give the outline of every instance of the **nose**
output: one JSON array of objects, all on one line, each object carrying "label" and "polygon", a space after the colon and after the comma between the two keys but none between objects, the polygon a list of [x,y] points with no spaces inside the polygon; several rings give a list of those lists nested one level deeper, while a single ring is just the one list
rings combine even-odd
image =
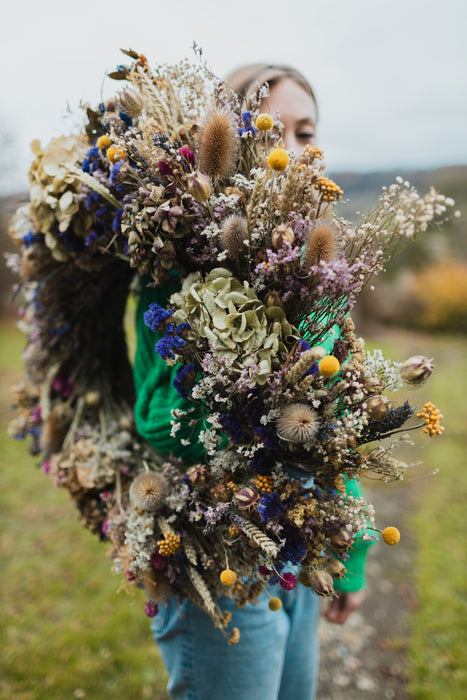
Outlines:
[{"label": "nose", "polygon": [[285,149],[289,151],[293,150],[296,154],[300,153],[302,149],[295,135],[294,131],[286,128],[284,131],[283,136],[284,145]]}]

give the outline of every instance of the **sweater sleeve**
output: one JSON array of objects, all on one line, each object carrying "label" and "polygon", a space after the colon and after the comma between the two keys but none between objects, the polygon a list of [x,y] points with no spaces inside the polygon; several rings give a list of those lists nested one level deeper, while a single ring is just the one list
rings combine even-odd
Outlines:
[{"label": "sweater sleeve", "polygon": [[[198,438],[200,433],[205,427],[204,415],[201,406],[180,396],[175,388],[173,383],[179,364],[170,367],[154,350],[154,345],[161,337],[159,333],[154,333],[145,325],[143,316],[150,303],[155,302],[165,307],[171,294],[180,290],[180,280],[178,276],[173,275],[166,284],[158,288],[143,287],[137,309],[136,323],[137,343],[134,368],[135,389],[137,398],[134,411],[136,424],[139,434],[163,455],[180,457],[186,465],[202,460],[205,452],[203,445]],[[187,426],[187,419],[174,437],[170,434],[172,417],[171,410],[176,408],[184,410],[190,410],[189,419],[195,421],[194,426]],[[190,439],[190,444],[183,445],[182,440]]]},{"label": "sweater sleeve", "polygon": [[[348,551],[349,557],[344,563],[347,570],[346,576],[343,579],[334,581],[334,586],[337,591],[346,592],[356,592],[366,587],[366,574],[365,569],[368,550],[373,543],[373,541],[363,540],[361,536],[356,539],[353,547]],[[364,496],[362,487],[359,481],[352,479],[347,481],[345,486],[347,495],[361,498]]]}]

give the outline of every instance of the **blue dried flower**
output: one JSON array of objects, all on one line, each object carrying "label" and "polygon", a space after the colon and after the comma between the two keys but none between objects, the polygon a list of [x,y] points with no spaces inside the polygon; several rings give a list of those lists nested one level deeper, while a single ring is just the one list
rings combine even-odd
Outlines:
[{"label": "blue dried flower", "polygon": [[163,336],[155,345],[154,350],[160,355],[162,359],[175,359],[175,353],[181,351],[186,344],[184,340],[178,336]]},{"label": "blue dried flower", "polygon": [[113,231],[117,234],[121,232],[121,221],[123,212],[123,208],[119,208],[116,212],[113,219],[112,226]]},{"label": "blue dried flower", "polygon": [[85,245],[87,246],[91,245],[92,242],[98,238],[98,237],[97,233],[93,232],[91,232],[87,237],[85,241]]},{"label": "blue dried flower", "polygon": [[261,498],[257,509],[261,516],[261,521],[266,522],[273,518],[278,518],[285,509],[286,508],[285,504],[281,502],[277,491],[272,493],[267,493]]},{"label": "blue dried flower", "polygon": [[25,248],[28,249],[33,243],[40,242],[42,239],[42,234],[34,234],[33,232],[29,232],[23,236],[21,240]]},{"label": "blue dried flower", "polygon": [[188,365],[183,365],[177,369],[175,377],[173,381],[173,385],[179,394],[179,395],[186,399],[190,394],[196,378],[196,367],[192,364],[186,364]]},{"label": "blue dried flower", "polygon": [[149,305],[149,309],[144,313],[143,317],[145,325],[150,328],[153,332],[157,331],[164,322],[173,315],[173,312],[165,308],[154,302]]}]

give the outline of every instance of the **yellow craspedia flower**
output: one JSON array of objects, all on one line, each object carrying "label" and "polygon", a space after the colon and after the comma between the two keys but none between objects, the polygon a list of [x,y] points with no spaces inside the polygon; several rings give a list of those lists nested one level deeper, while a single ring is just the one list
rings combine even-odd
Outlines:
[{"label": "yellow craspedia flower", "polygon": [[325,377],[332,377],[339,372],[340,367],[340,363],[338,359],[332,355],[328,355],[321,359],[318,364],[320,374]]},{"label": "yellow craspedia flower", "polygon": [[261,131],[265,131],[269,130],[273,127],[274,121],[271,115],[265,113],[261,113],[258,117],[255,122],[256,128]]},{"label": "yellow craspedia flower", "polygon": [[103,150],[109,148],[111,145],[111,140],[109,136],[105,134],[98,138],[96,144],[98,148]]},{"label": "yellow craspedia flower", "polygon": [[123,150],[116,146],[110,146],[107,150],[106,154],[108,159],[113,163],[114,163],[119,160],[122,160],[126,159],[126,155]]},{"label": "yellow craspedia flower", "polygon": [[282,607],[282,603],[280,599],[276,597],[272,597],[269,601],[268,606],[271,611],[277,611],[281,609]]},{"label": "yellow craspedia flower", "polygon": [[220,579],[223,585],[230,586],[234,585],[235,584],[237,580],[237,576],[235,572],[233,570],[229,569],[225,569],[221,572],[220,577]]},{"label": "yellow craspedia flower", "polygon": [[284,171],[287,167],[289,162],[289,155],[284,149],[280,148],[274,148],[270,153],[267,160],[268,165],[275,171],[280,172]]},{"label": "yellow craspedia flower", "polygon": [[400,532],[396,527],[390,526],[384,529],[382,533],[382,538],[385,543],[389,545],[393,545],[397,544],[400,540]]}]

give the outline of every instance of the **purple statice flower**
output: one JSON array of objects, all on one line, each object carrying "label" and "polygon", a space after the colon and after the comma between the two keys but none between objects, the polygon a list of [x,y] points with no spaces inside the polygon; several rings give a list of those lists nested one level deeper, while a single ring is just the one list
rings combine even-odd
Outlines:
[{"label": "purple statice flower", "polygon": [[173,381],[173,385],[181,397],[187,398],[190,394],[196,378],[196,368],[194,364],[181,365],[177,370]]},{"label": "purple statice flower", "polygon": [[349,354],[349,350],[348,346],[346,342],[339,337],[335,342],[333,346],[332,354],[338,359],[341,364],[346,360]]},{"label": "purple statice flower", "polygon": [[96,232],[92,232],[86,237],[85,241],[85,245],[88,246],[90,246],[94,240],[95,240],[98,238],[98,234]]},{"label": "purple statice flower", "polygon": [[304,376],[313,375],[313,376],[319,373],[319,366],[318,362],[314,362],[312,366],[305,372]]},{"label": "purple statice flower", "polygon": [[32,232],[28,232],[28,233],[24,235],[21,239],[24,246],[27,250],[33,243],[40,242],[43,238],[42,234],[35,234]]},{"label": "purple statice flower", "polygon": [[299,217],[294,211],[289,214],[289,223],[294,233],[295,239],[295,243],[300,246],[302,246],[306,243],[308,236],[310,224],[309,222]]},{"label": "purple statice flower", "polygon": [[158,606],[150,601],[147,601],[145,605],[144,610],[145,614],[149,617],[154,617],[158,614],[159,610]]},{"label": "purple statice flower", "polygon": [[121,170],[126,161],[122,160],[118,160],[113,166],[110,173],[110,182],[117,192],[121,192],[124,190],[124,186],[121,180]]},{"label": "purple statice flower", "polygon": [[162,359],[175,359],[175,353],[179,353],[184,347],[186,343],[181,337],[177,335],[172,336],[168,335],[162,338],[156,343],[154,347],[154,351],[160,355]]},{"label": "purple statice flower", "polygon": [[120,110],[119,115],[120,118],[123,122],[127,128],[131,127],[133,123],[132,118],[122,110]]},{"label": "purple statice flower", "polygon": [[249,470],[253,473],[269,473],[270,468],[272,459],[271,454],[268,450],[263,448],[256,451],[249,463]]},{"label": "purple statice flower", "polygon": [[41,409],[40,405],[37,405],[34,409],[31,415],[32,418],[34,422],[38,423],[41,422]]},{"label": "purple statice flower", "polygon": [[293,590],[297,584],[297,579],[295,575],[290,572],[285,572],[281,577],[279,583],[282,588],[287,591]]},{"label": "purple statice flower", "polygon": [[254,137],[256,135],[258,130],[251,124],[252,111],[248,110],[243,112],[241,116],[241,120],[244,126],[239,128],[238,132],[241,137],[245,136],[251,133]]},{"label": "purple statice flower", "polygon": [[123,212],[123,208],[119,208],[115,213],[115,214],[112,221],[112,227],[113,231],[117,234],[121,232],[121,221]]},{"label": "purple statice flower", "polygon": [[[50,469],[50,459],[45,459],[42,463],[41,467],[41,471],[44,473],[49,473]],[[104,523],[105,525],[105,520]]]},{"label": "purple statice flower", "polygon": [[261,521],[266,522],[273,518],[278,518],[280,515],[286,508],[285,504],[281,501],[278,492],[274,492],[272,493],[266,493],[260,500],[257,509],[261,516]]},{"label": "purple statice flower", "polygon": [[52,387],[56,392],[61,394],[64,399],[68,399],[72,392],[74,387],[73,383],[66,378],[63,374],[58,374],[55,378],[53,382]]},{"label": "purple statice flower", "polygon": [[219,421],[221,424],[223,429],[230,439],[234,444],[239,444],[244,440],[245,434],[244,430],[237,416],[233,413],[228,413],[220,416]]},{"label": "purple statice flower", "polygon": [[278,441],[276,429],[270,424],[260,425],[254,428],[255,435],[259,437],[264,444],[266,448],[275,450],[278,446]]},{"label": "purple statice flower", "polygon": [[85,207],[88,211],[92,209],[94,205],[98,203],[100,199],[101,195],[97,192],[93,191],[86,196],[84,203]]},{"label": "purple statice flower", "polygon": [[299,533],[295,528],[288,527],[283,530],[283,535],[285,535],[285,542],[280,552],[280,559],[285,562],[289,562],[295,565],[298,565],[306,555],[307,551],[306,545]]},{"label": "purple statice flower", "polygon": [[173,315],[173,311],[165,308],[154,302],[149,305],[148,310],[144,313],[143,317],[145,325],[151,329],[154,332],[160,329],[164,322]]},{"label": "purple statice flower", "polygon": [[108,518],[105,518],[102,524],[101,529],[102,533],[106,536],[109,536],[110,532],[109,522]]}]

